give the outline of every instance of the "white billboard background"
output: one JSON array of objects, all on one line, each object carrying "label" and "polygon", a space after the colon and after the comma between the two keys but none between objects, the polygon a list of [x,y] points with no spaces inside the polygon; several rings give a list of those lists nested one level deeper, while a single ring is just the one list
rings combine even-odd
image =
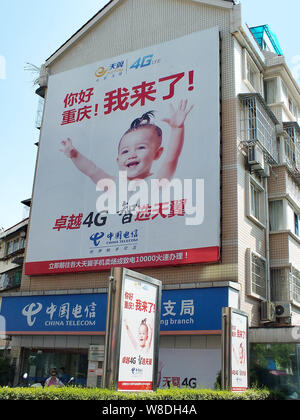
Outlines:
[{"label": "white billboard background", "polygon": [[[219,58],[219,30],[215,28],[154,46],[51,76],[49,81],[34,190],[26,263],[63,260],[154,252],[219,246]],[[119,215],[109,215],[105,226],[100,228],[83,226],[77,230],[54,230],[55,222],[63,215],[67,216],[83,214],[83,220],[92,212],[97,213],[96,203],[100,194],[91,179],[78,170],[72,161],[61,152],[61,141],[70,138],[76,149],[110,175],[118,177],[117,155],[119,141],[134,119],[151,110],[155,110],[155,124],[162,128],[164,153],[167,148],[171,128],[160,120],[168,115],[170,104],[176,107],[183,100],[194,106],[185,121],[184,145],[173,178],[186,179],[204,179],[203,209],[204,213],[203,223],[196,226],[186,226],[185,217],[174,217],[166,219],[158,217],[148,222],[135,222],[122,226]],[[149,100],[142,107],[139,103],[123,111],[119,109],[105,115],[103,105],[106,92],[121,88],[131,89],[144,81],[149,82],[156,81],[156,98],[153,102]],[[104,246],[101,252],[91,245],[90,235],[102,229],[106,233],[127,229],[132,232],[137,228],[139,239],[135,248],[131,247],[108,251]],[[67,94],[82,91],[93,87],[93,95],[88,105],[92,106],[91,118],[78,122],[62,125],[62,115],[66,111],[64,100]],[[120,75],[96,78],[95,73],[99,66],[108,67],[123,60],[129,68]],[[157,83],[160,78],[171,76],[185,71],[185,77],[176,83],[173,98],[166,100],[161,99],[169,94],[171,81]],[[145,57],[152,55],[153,64],[144,67],[130,68],[128,64],[136,62],[137,57]],[[154,174],[163,159],[164,155],[151,167]],[[194,71],[192,85],[189,79],[189,71]]]},{"label": "white billboard background", "polygon": [[196,349],[160,348],[159,357],[159,365],[158,369],[159,373],[158,378],[158,387],[164,389],[168,388],[168,382],[171,387],[173,386],[183,388],[202,388],[213,389],[218,375],[221,369],[221,353],[220,349]]}]

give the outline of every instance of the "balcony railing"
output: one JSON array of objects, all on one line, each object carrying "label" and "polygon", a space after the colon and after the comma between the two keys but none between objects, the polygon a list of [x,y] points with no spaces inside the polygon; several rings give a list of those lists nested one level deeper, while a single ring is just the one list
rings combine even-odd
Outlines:
[{"label": "balcony railing", "polygon": [[295,122],[291,122],[287,123],[283,123],[283,127],[285,131],[286,135],[284,140],[283,161],[296,176],[300,176],[300,129],[299,125]]},{"label": "balcony railing", "polygon": [[243,94],[239,95],[242,106],[241,128],[242,142],[249,145],[259,143],[268,159],[270,163],[277,164],[279,159],[278,148],[276,138],[276,125],[279,123],[275,116],[265,102],[261,95],[256,93],[251,94]]},{"label": "balcony railing", "polygon": [[18,270],[19,271],[15,271],[11,272],[11,271],[1,274],[0,275],[0,291],[2,291],[10,289],[19,287],[21,283],[21,279],[22,271]]},{"label": "balcony railing", "polygon": [[288,302],[292,301],[300,305],[300,272],[293,267],[289,268],[279,268],[271,269],[271,297],[273,301],[283,301]]}]

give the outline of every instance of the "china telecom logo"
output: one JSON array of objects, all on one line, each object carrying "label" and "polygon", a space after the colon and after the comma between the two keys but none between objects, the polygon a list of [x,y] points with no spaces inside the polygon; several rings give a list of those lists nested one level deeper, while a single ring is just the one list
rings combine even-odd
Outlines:
[{"label": "china telecom logo", "polygon": [[34,324],[36,320],[36,317],[33,316],[36,315],[42,310],[42,304],[37,302],[36,304],[34,303],[32,303],[24,307],[22,311],[22,315],[26,317],[28,326],[32,327]]}]

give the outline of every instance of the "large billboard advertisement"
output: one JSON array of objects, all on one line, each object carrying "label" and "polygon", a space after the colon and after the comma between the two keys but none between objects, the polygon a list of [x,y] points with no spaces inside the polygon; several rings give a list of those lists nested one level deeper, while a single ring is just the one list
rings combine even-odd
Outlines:
[{"label": "large billboard advertisement", "polygon": [[27,275],[104,270],[116,266],[134,267],[173,265],[219,261],[220,186],[219,61],[219,33],[217,27],[164,43],[50,76],[47,92],[34,190],[25,271]]}]

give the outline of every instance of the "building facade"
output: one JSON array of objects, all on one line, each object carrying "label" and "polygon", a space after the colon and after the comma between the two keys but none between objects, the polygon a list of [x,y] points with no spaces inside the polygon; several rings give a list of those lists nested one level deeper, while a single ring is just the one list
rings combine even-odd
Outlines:
[{"label": "building facade", "polygon": [[[300,265],[300,243],[299,228],[300,206],[300,128],[300,90],[286,63],[277,39],[268,26],[249,28],[242,23],[241,11],[242,5],[223,0],[112,0],[48,59],[41,70],[39,94],[45,97],[45,110],[51,94],[49,79],[75,69],[122,55],[129,52],[168,42],[191,34],[217,28],[219,34],[220,82],[220,183],[219,200],[215,206],[220,206],[219,253],[217,260],[185,264],[167,264],[155,266],[137,267],[137,271],[161,280],[163,285],[160,356],[162,371],[162,388],[171,380],[177,386],[191,386],[212,387],[221,368],[221,308],[229,305],[249,314],[250,336],[254,356],[259,344],[266,354],[265,360],[274,361],[273,371],[283,372],[295,381],[299,391]],[[19,327],[10,322],[6,332],[12,337],[12,351],[17,363],[17,376],[27,370],[33,381],[41,381],[53,365],[67,369],[70,376],[76,376],[79,383],[98,385],[102,359],[93,359],[93,346],[104,346],[106,308],[105,303],[110,271],[102,267],[81,271],[79,265],[77,270],[47,273],[23,271],[20,292],[2,295],[3,310],[11,304],[20,315]],[[63,310],[65,303],[74,309],[78,305],[85,311],[78,319],[75,312],[68,318],[70,330],[60,330],[58,308]],[[272,349],[273,345],[286,345],[290,362],[284,367],[275,364]],[[47,308],[47,327],[38,327],[38,311],[42,307]],[[97,303],[97,318],[101,325],[93,324],[92,303]],[[37,170],[34,184],[33,201],[34,206],[39,181]],[[41,126],[41,148],[46,121],[45,113]],[[22,327],[21,319],[27,319],[26,328]],[[152,16],[146,22],[144,16]]]}]

